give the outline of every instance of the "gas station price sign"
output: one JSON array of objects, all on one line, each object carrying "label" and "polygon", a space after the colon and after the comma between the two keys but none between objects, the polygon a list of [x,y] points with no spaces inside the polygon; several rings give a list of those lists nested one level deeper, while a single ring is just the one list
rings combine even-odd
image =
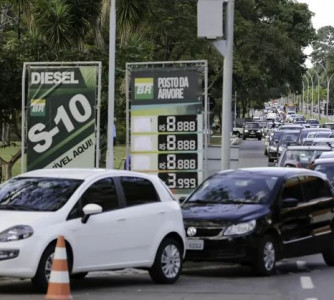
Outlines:
[{"label": "gas station price sign", "polygon": [[132,70],[131,77],[131,164],[131,170],[157,174],[160,179],[164,181],[174,194],[183,195],[189,194],[203,180],[203,83],[203,74],[195,67],[184,69],[180,68],[140,69]]},{"label": "gas station price sign", "polygon": [[172,133],[174,134],[170,134],[164,135],[158,134],[158,150],[161,151],[197,151],[198,149],[198,138],[197,134],[178,134]]},{"label": "gas station price sign", "polygon": [[198,124],[196,115],[173,115],[169,116],[158,116],[158,132],[196,132],[198,128],[197,127]]}]

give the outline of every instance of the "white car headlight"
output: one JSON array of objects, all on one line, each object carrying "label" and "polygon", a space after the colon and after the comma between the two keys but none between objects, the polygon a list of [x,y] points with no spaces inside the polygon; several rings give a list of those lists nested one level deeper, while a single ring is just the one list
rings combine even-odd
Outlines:
[{"label": "white car headlight", "polygon": [[275,152],[277,151],[277,147],[275,146],[270,146],[270,151]]},{"label": "white car headlight", "polygon": [[0,242],[7,242],[20,240],[25,239],[33,235],[34,231],[33,230],[30,226],[24,225],[19,225],[7,229],[4,231],[0,233]]},{"label": "white car headlight", "polygon": [[253,220],[245,223],[241,223],[234,225],[229,226],[225,231],[224,234],[226,236],[238,235],[242,235],[250,232],[255,228],[256,224],[256,220]]},{"label": "white car headlight", "polygon": [[248,132],[247,128],[245,131],[246,132]]}]

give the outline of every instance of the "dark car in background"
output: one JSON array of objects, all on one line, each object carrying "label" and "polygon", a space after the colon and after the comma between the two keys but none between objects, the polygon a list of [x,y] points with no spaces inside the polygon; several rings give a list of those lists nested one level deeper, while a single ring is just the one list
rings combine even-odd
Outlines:
[{"label": "dark car in background", "polygon": [[313,164],[312,169],[325,174],[330,182],[333,184],[334,184],[334,158],[319,158],[315,160]]},{"label": "dark car in background", "polygon": [[276,160],[277,158],[277,146],[280,139],[284,132],[285,131],[275,131],[270,137],[269,135],[268,141],[265,146],[265,155],[269,156],[268,157],[268,162],[272,162]]},{"label": "dark car in background", "polygon": [[297,145],[298,135],[299,137],[300,130],[284,130],[282,135],[277,145],[277,157],[280,157],[281,154],[284,150],[287,147],[291,145]]},{"label": "dark car in background", "polygon": [[308,168],[312,163],[316,159],[324,152],[332,152],[332,147],[328,146],[323,146],[290,146],[285,149],[281,155],[276,166],[281,167],[287,167],[304,168]]},{"label": "dark car in background", "polygon": [[262,128],[258,122],[246,122],[243,129],[243,140],[245,140],[248,138],[256,138],[259,140],[263,139],[262,138]]},{"label": "dark car in background", "polygon": [[333,188],[324,174],[315,171],[304,169],[268,167],[270,168],[253,168],[222,171],[211,176],[205,181],[183,202],[182,207],[184,223],[187,239],[186,261],[217,261],[250,264],[258,275],[271,275],[275,269],[276,262],[282,258],[293,257],[322,253],[325,261],[328,265],[334,265],[334,235],[332,226],[334,219],[334,207]]},{"label": "dark car in background", "polygon": [[319,128],[320,126],[320,124],[318,120],[316,119],[310,119],[306,120],[306,123],[309,124],[310,128]]},{"label": "dark car in background", "polygon": [[307,138],[310,133],[315,132],[323,132],[327,131],[330,135],[331,131],[331,129],[327,128],[305,128],[303,129],[302,129],[298,138],[298,144],[302,144],[304,138]]}]

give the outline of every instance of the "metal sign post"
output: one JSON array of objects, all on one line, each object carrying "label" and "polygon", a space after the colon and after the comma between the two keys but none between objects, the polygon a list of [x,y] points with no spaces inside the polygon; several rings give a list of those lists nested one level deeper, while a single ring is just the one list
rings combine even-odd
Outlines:
[{"label": "metal sign post", "polygon": [[[221,165],[222,169],[230,169],[230,136],[232,129],[232,85],[233,75],[232,77],[233,69],[233,47],[234,25],[234,8],[235,0],[198,0],[198,19],[203,20],[203,24],[199,22],[199,27],[203,27],[204,29],[201,28],[197,31],[200,33],[199,38],[204,36],[209,39],[216,39],[213,43],[216,48],[224,57],[224,71],[222,95],[222,142]],[[216,14],[212,17],[217,19],[215,21],[209,20],[214,25],[211,25],[211,30],[213,33],[210,32],[210,28],[204,18],[201,17],[211,5],[216,9],[221,7],[221,14]],[[223,37],[224,39],[218,39],[220,30],[213,27],[216,26],[220,26],[223,18],[223,4],[227,2],[226,25],[226,31]],[[206,19],[213,19],[211,17]]]}]

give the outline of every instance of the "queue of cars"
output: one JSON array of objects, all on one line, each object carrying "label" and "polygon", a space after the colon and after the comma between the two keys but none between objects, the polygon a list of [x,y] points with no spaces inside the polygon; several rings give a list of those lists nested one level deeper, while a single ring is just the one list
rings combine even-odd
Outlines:
[{"label": "queue of cars", "polygon": [[38,170],[22,174],[0,185],[0,276],[29,278],[38,290],[45,292],[50,276],[56,241],[59,235],[65,236],[70,276],[74,278],[82,278],[92,271],[119,269],[131,267],[146,269],[154,282],[168,284],[176,282],[181,274],[183,261],[212,261],[242,263],[251,266],[258,275],[270,275],[274,273],[277,261],[286,258],[321,253],[328,266],[334,266],[334,159],[325,155],[334,155],[331,145],[327,143],[319,145],[300,145],[305,138],[319,139],[315,133],[321,133],[329,139],[332,132],[330,128],[306,128],[300,124],[279,124],[275,121],[263,126],[264,122],[249,122],[244,125],[243,139],[254,138],[260,140],[267,135],[265,151],[269,161],[278,160],[277,167],[251,168],[222,171],[210,176],[185,199],[175,200],[169,189],[158,177],[137,172],[95,169],[66,169]]}]

